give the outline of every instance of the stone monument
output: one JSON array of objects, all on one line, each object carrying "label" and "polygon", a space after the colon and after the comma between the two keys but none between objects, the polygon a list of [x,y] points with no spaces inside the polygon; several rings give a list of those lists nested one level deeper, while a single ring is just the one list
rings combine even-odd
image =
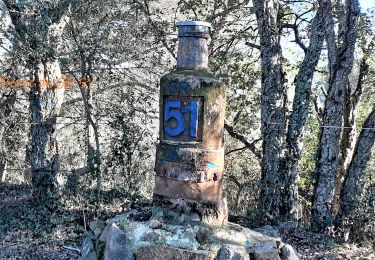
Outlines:
[{"label": "stone monument", "polygon": [[212,225],[224,225],[227,221],[227,208],[225,199],[223,195],[222,185],[224,170],[224,155],[223,140],[226,94],[226,86],[209,72],[208,63],[208,40],[210,36],[210,23],[194,21],[177,22],[179,42],[176,70],[162,77],[160,81],[160,142],[157,146],[155,169],[156,174],[155,179],[154,203],[164,209],[173,207],[177,208],[187,216],[199,216],[200,220]]}]

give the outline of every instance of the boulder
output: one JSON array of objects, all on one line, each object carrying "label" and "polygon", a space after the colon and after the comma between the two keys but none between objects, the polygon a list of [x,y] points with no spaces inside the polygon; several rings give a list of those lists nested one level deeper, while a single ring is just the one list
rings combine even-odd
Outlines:
[{"label": "boulder", "polygon": [[203,244],[208,244],[209,242],[210,231],[207,228],[203,227],[199,227],[196,232],[196,241],[197,239],[198,243]]},{"label": "boulder", "polygon": [[285,244],[281,249],[281,259],[284,260],[299,260],[299,258],[295,250],[291,245]]},{"label": "boulder", "polygon": [[265,225],[267,226],[258,227],[260,228],[255,228],[254,230],[263,234],[265,234],[272,237],[279,237],[280,235],[278,231],[279,230],[277,230],[271,226],[269,225]]},{"label": "boulder", "polygon": [[142,246],[137,250],[136,255],[136,260],[165,260],[169,259],[194,260],[210,260],[209,255],[206,251],[200,250],[189,250],[178,248],[166,246],[150,245]]},{"label": "boulder", "polygon": [[195,237],[196,237],[195,231],[192,227],[188,226],[188,227],[181,228],[172,233],[166,234],[164,236],[165,245],[170,246],[191,250],[197,250],[199,246],[199,244]]},{"label": "boulder", "polygon": [[252,247],[252,254],[254,259],[257,260],[280,260],[279,254],[279,250],[278,249],[275,241],[271,241],[267,242],[262,242],[257,244]]},{"label": "boulder", "polygon": [[106,241],[104,252],[104,260],[112,260],[116,259],[129,260],[133,260],[134,256],[128,245],[126,234],[119,229],[116,225],[116,224],[113,223],[108,226],[107,233],[105,236]]},{"label": "boulder", "polygon": [[99,220],[94,220],[90,222],[89,225],[90,230],[94,232],[95,230],[100,229],[100,230],[104,229],[105,225],[103,221]]},{"label": "boulder", "polygon": [[97,259],[96,253],[94,248],[94,244],[93,241],[94,237],[92,233],[88,233],[90,234],[85,238],[81,249],[80,250],[81,256],[80,260],[93,260]]},{"label": "boulder", "polygon": [[81,256],[80,260],[96,260],[98,259],[96,254],[95,251],[91,251],[88,255],[85,255]]},{"label": "boulder", "polygon": [[217,260],[250,260],[249,254],[246,250],[244,246],[235,245],[225,244],[220,249]]},{"label": "boulder", "polygon": [[141,236],[140,241],[149,242],[153,242],[157,241],[160,237],[160,235],[158,233],[154,232],[146,232]]},{"label": "boulder", "polygon": [[150,221],[149,227],[153,229],[158,229],[162,227],[163,225],[161,222],[155,219],[154,219]]},{"label": "boulder", "polygon": [[[247,260],[251,258],[261,260],[275,259],[280,260],[280,256],[288,260],[296,260],[297,255],[292,247],[283,244],[276,230],[268,225],[255,231],[236,224],[229,223],[224,227],[218,226],[214,227],[205,225],[202,221],[196,222],[188,221],[182,225],[173,217],[171,222],[169,218],[155,219],[144,221],[134,221],[130,214],[119,215],[107,221],[107,225],[103,228],[103,222],[97,221],[90,222],[90,234],[85,240],[82,250],[82,259],[86,260],[101,259],[139,259],[194,259]],[[170,216],[168,212],[160,211],[159,216]]]}]

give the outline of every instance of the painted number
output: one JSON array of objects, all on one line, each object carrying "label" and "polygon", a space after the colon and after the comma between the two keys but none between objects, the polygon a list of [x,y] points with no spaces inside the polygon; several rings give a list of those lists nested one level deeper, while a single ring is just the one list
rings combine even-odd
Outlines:
[{"label": "painted number", "polygon": [[197,137],[198,117],[198,104],[196,100],[188,102],[188,105],[181,107],[181,101],[166,101],[164,109],[164,120],[167,122],[172,119],[176,119],[176,127],[173,128],[169,126],[166,126],[165,129],[166,134],[172,137],[178,136],[185,131],[184,114],[186,113],[190,113],[189,133],[190,137]]},{"label": "painted number", "polygon": [[168,126],[165,128],[165,132],[170,136],[177,136],[184,132],[184,122],[182,114],[179,110],[181,106],[181,102],[179,101],[168,101],[165,103],[164,112],[164,121],[168,121],[173,118],[177,121],[177,125],[174,129]]}]

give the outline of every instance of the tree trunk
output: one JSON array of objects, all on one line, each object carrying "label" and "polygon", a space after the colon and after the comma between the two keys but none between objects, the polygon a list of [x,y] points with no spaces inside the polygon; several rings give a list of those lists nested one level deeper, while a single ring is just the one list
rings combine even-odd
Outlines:
[{"label": "tree trunk", "polygon": [[[336,176],[339,165],[340,138],[346,92],[346,88],[348,84],[348,76],[352,70],[355,45],[357,37],[357,26],[359,11],[359,5],[357,0],[348,0],[346,8],[346,20],[347,22],[344,34],[344,40],[337,57],[336,64],[331,63],[330,80],[330,85],[325,104],[323,122],[324,126],[321,131],[317,164],[316,169],[317,179],[312,211],[312,227],[316,230],[324,230],[333,224],[333,210],[334,193],[336,182]],[[329,53],[331,48],[328,48]]]},{"label": "tree trunk", "polygon": [[46,61],[35,63],[34,70],[33,80],[35,84],[30,93],[31,125],[31,145],[30,162],[32,169],[32,181],[34,188],[34,198],[39,202],[43,202],[47,207],[51,208],[55,207],[56,189],[56,175],[59,170],[59,157],[56,136],[56,123],[63,99],[65,90],[60,83],[61,78],[61,72],[59,64],[56,60],[51,61]]},{"label": "tree trunk", "polygon": [[324,40],[324,20],[325,12],[330,9],[327,2],[321,2],[316,15],[311,25],[310,40],[309,46],[306,50],[305,56],[295,79],[295,95],[293,101],[293,109],[290,116],[286,140],[287,149],[285,159],[284,186],[284,198],[281,212],[285,216],[285,220],[290,220],[297,221],[299,217],[298,214],[298,186],[299,182],[298,173],[298,168],[301,155],[303,131],[308,115],[310,102],[311,90],[312,81],[315,69],[319,60]]},{"label": "tree trunk", "polygon": [[5,179],[7,172],[6,170],[7,166],[7,148],[5,142],[6,135],[7,131],[6,126],[6,121],[9,116],[12,112],[16,99],[16,92],[12,91],[8,93],[3,93],[3,94],[0,100],[0,183],[5,181]]},{"label": "tree trunk", "polygon": [[5,182],[6,174],[7,161],[4,155],[2,154],[0,154],[0,183],[1,183]]},{"label": "tree trunk", "polygon": [[282,65],[282,53],[280,43],[280,38],[279,3],[275,0],[255,0],[254,4],[260,38],[261,54],[261,66],[262,70],[261,89],[261,128],[263,144],[262,171],[260,202],[259,208],[272,219],[278,219],[280,214],[279,204],[282,205],[282,192],[283,186],[280,167],[281,158],[284,158],[284,149],[286,113],[286,99],[287,101],[284,73]]},{"label": "tree trunk", "polygon": [[101,188],[102,184],[101,165],[101,157],[99,137],[98,126],[96,122],[94,121],[94,117],[92,111],[92,93],[91,89],[87,89],[85,96],[84,86],[80,84],[81,91],[82,97],[84,101],[84,108],[86,117],[87,137],[87,164],[91,171],[91,172],[96,179],[97,199],[97,209],[99,209],[101,198]]},{"label": "tree trunk", "polygon": [[362,86],[367,73],[368,67],[367,61],[368,55],[365,53],[360,65],[359,69],[359,73],[356,86],[353,92],[350,86],[347,89],[347,94],[345,102],[344,115],[344,127],[341,139],[340,148],[340,156],[339,163],[340,167],[335,189],[335,213],[339,208],[339,199],[342,187],[353,153],[355,144],[356,134],[355,130],[356,126],[355,121],[358,107],[363,90]]},{"label": "tree trunk", "polygon": [[365,171],[367,164],[371,157],[372,148],[375,141],[375,110],[374,108],[363,125],[363,128],[360,134],[354,151],[353,158],[350,164],[343,186],[340,198],[341,198],[340,202],[341,208],[336,220],[337,225],[341,227],[344,231],[350,232],[352,220],[355,218],[355,211],[361,208],[363,195],[366,186],[364,182]]},{"label": "tree trunk", "polygon": [[[61,36],[65,27],[68,18],[63,14],[68,10],[70,5],[69,1],[59,1],[56,5],[34,6],[28,6],[36,9],[34,16],[26,16],[23,14],[29,12],[25,5],[8,0],[4,2],[9,10],[9,14],[15,30],[16,38],[19,42],[16,46],[22,49],[25,54],[28,68],[32,72],[31,79],[33,83],[29,94],[31,118],[30,141],[30,151],[29,160],[32,170],[32,178],[34,198],[36,203],[51,209],[56,207],[56,175],[59,169],[59,157],[56,136],[56,123],[64,96],[64,87],[62,83],[62,78],[60,66],[56,58],[56,53],[62,40]],[[29,31],[30,27],[35,27],[32,31],[32,38]],[[37,19],[45,19],[43,23]]]}]

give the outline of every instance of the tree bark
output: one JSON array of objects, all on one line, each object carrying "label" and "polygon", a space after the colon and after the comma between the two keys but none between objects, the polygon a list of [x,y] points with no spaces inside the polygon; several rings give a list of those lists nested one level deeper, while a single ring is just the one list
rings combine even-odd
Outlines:
[{"label": "tree bark", "polygon": [[362,205],[362,200],[366,185],[364,184],[365,171],[367,164],[371,157],[371,152],[375,142],[375,109],[374,109],[367,118],[363,126],[363,128],[360,134],[354,151],[353,158],[350,164],[343,186],[340,198],[341,206],[340,211],[336,219],[336,225],[349,232],[350,232],[352,221],[356,214],[355,215],[356,210],[360,209]]},{"label": "tree bark", "polygon": [[367,47],[368,48],[363,48],[363,57],[361,60],[359,67],[359,72],[356,84],[353,90],[350,85],[347,89],[347,94],[345,102],[344,115],[344,127],[341,139],[340,148],[340,167],[335,190],[335,211],[339,210],[339,199],[343,184],[350,162],[352,159],[356,141],[356,130],[355,132],[356,125],[355,121],[357,114],[358,107],[360,102],[363,91],[363,86],[367,74],[369,69],[368,60],[372,54],[374,47],[374,43],[375,39],[374,36]]},{"label": "tree bark", "polygon": [[13,90],[9,93],[4,93],[1,98],[0,101],[0,183],[5,181],[5,179],[7,172],[6,170],[7,166],[7,148],[5,143],[6,133],[7,132],[6,127],[6,120],[12,112],[13,106],[15,102],[16,98],[16,94]]},{"label": "tree bark", "polygon": [[280,214],[281,197],[283,186],[281,175],[281,160],[284,156],[285,127],[286,117],[286,99],[287,101],[284,73],[282,63],[282,53],[280,43],[280,34],[281,28],[279,10],[280,9],[279,2],[275,0],[255,0],[254,4],[260,38],[261,64],[262,73],[261,84],[261,128],[263,144],[262,169],[262,174],[260,200],[259,208],[265,213],[273,218],[278,219]]},{"label": "tree bark", "polygon": [[34,68],[34,74],[32,79],[35,85],[31,90],[30,97],[31,123],[31,145],[30,162],[32,170],[32,181],[34,188],[34,198],[48,204],[47,207],[55,207],[53,198],[56,198],[56,176],[59,170],[59,157],[57,141],[56,123],[64,96],[65,89],[59,83],[61,80],[61,72],[59,64],[56,59],[51,61],[43,61],[35,63]]},{"label": "tree bark", "polygon": [[0,183],[6,182],[5,181],[5,180],[7,172],[6,170],[7,166],[7,161],[4,153],[0,153]]},{"label": "tree bark", "polygon": [[363,90],[362,86],[368,69],[367,58],[366,54],[362,59],[359,69],[359,73],[357,83],[354,91],[352,91],[350,85],[347,89],[347,93],[345,102],[343,122],[344,127],[341,139],[340,148],[340,155],[339,164],[340,166],[335,189],[335,212],[339,207],[339,199],[342,187],[353,153],[355,145],[356,133],[356,125],[355,121],[360,100]]},{"label": "tree bark", "polygon": [[312,21],[310,35],[310,42],[305,54],[304,59],[301,64],[297,75],[295,79],[295,95],[293,101],[293,108],[290,116],[286,139],[286,143],[287,149],[285,158],[284,173],[284,187],[283,204],[280,210],[287,220],[297,221],[299,217],[298,214],[298,184],[299,186],[298,170],[299,162],[301,157],[303,130],[308,116],[310,101],[312,81],[315,69],[318,63],[320,56],[324,40],[324,33],[326,12],[330,10],[330,2],[321,1],[316,15]]},{"label": "tree bark", "polygon": [[[346,4],[346,22],[343,43],[337,54],[336,64],[330,64],[331,73],[330,78],[328,95],[326,98],[323,121],[324,126],[321,131],[318,155],[318,159],[316,169],[317,179],[312,211],[312,226],[314,230],[321,231],[325,229],[333,224],[333,210],[334,193],[336,182],[336,176],[339,165],[339,157],[341,129],[343,118],[346,90],[348,83],[348,76],[352,70],[355,46],[357,37],[357,25],[359,13],[359,5],[357,0],[348,0]],[[328,48],[329,53],[331,48]],[[334,55],[331,56],[334,60]]]}]

